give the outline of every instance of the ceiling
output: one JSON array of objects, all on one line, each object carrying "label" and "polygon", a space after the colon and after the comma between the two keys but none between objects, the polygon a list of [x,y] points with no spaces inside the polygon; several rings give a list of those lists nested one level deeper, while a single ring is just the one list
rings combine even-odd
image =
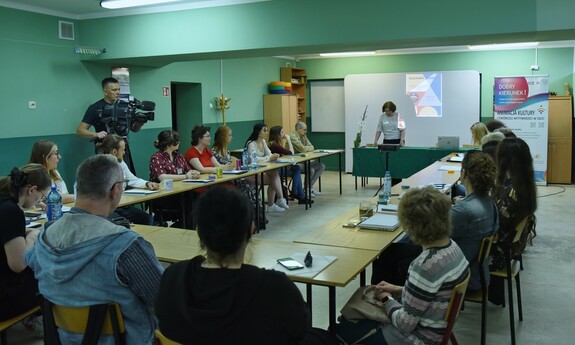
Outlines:
[{"label": "ceiling", "polygon": [[199,8],[226,6],[257,2],[270,1],[272,0],[180,0],[170,4],[142,6],[128,9],[112,10],[102,8],[99,4],[101,0],[0,0],[0,6],[57,16],[73,19],[89,19],[136,14],[151,13]]},{"label": "ceiling", "polygon": [[[139,64],[148,65],[161,65],[176,61],[187,61],[199,59],[230,58],[264,56],[280,56],[297,60],[319,58],[319,53],[353,51],[376,51],[376,55],[415,54],[445,52],[457,52],[468,51],[468,44],[505,43],[511,42],[540,41],[539,48],[564,47],[575,47],[574,35],[570,33],[566,35],[553,35],[549,37],[541,34],[536,37],[530,36],[498,35],[475,37],[455,37],[442,41],[436,39],[394,42],[386,42],[386,48],[382,49],[382,44],[375,43],[346,45],[291,47],[278,47],[271,49],[252,50],[243,52],[232,52],[229,57],[223,52],[214,52],[210,53],[163,57],[154,57],[140,58]],[[135,14],[152,13],[212,7],[226,6],[275,0],[180,0],[171,4],[143,6],[128,9],[112,10],[102,8],[99,4],[100,0],[0,0],[0,6],[78,20],[130,15]]]}]

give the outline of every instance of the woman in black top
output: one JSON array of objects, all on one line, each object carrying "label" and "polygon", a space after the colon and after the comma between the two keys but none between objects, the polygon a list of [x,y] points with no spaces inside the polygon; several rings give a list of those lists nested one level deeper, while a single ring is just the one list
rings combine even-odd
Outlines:
[{"label": "woman in black top", "polygon": [[246,196],[239,191],[220,187],[213,187],[201,196],[198,207],[197,229],[201,244],[207,255],[176,263],[167,268],[163,275],[155,307],[161,332],[170,339],[185,344],[307,344],[310,330],[309,314],[300,292],[284,273],[244,264],[244,255],[253,232],[252,209]]},{"label": "woman in black top", "polygon": [[46,169],[41,164],[28,164],[19,169],[14,167],[9,176],[0,178],[0,219],[2,219],[2,228],[0,232],[0,322],[17,316],[39,304],[36,295],[38,291],[37,283],[31,270],[24,261],[24,251],[34,245],[39,231],[26,229],[26,220],[22,208],[30,208],[43,199],[50,192],[51,178]]}]

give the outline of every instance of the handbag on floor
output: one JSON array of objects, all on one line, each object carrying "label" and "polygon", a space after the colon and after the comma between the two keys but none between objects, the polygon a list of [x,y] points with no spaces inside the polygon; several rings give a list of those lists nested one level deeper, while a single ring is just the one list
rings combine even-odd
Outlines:
[{"label": "handbag on floor", "polygon": [[390,321],[384,310],[382,303],[374,297],[375,290],[375,286],[371,285],[363,286],[358,288],[341,310],[341,313],[344,318],[351,322],[356,322],[359,320],[366,319],[383,323],[390,323]]}]

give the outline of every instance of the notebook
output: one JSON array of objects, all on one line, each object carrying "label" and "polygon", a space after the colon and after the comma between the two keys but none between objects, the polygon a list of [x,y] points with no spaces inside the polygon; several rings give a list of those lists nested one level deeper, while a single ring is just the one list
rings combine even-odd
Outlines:
[{"label": "notebook", "polygon": [[388,231],[392,231],[396,230],[399,226],[399,222],[398,218],[396,214],[388,213],[376,213],[371,217],[359,224],[359,228],[365,229],[376,230]]},{"label": "notebook", "polygon": [[438,138],[437,145],[438,149],[442,149],[446,150],[450,149],[451,150],[458,150],[459,148],[459,137],[455,136],[439,136]]}]

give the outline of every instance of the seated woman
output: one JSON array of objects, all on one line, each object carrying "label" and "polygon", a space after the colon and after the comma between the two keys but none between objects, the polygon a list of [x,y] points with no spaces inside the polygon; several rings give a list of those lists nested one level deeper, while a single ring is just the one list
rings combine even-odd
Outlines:
[{"label": "seated woman", "polygon": [[[487,154],[476,150],[467,152],[462,162],[460,180],[467,190],[466,198],[458,198],[450,211],[451,222],[453,230],[452,238],[459,246],[470,264],[471,274],[469,287],[473,289],[481,288],[477,258],[481,246],[482,238],[494,233],[498,227],[498,216],[496,207],[489,194],[494,190],[496,175],[495,164]],[[376,284],[380,279],[396,284],[406,280],[409,265],[421,252],[421,246],[407,241],[403,241],[398,243],[394,243],[387,248],[373,264],[372,283]],[[485,272],[488,273],[489,269],[485,265]],[[485,277],[489,282],[489,273]]]},{"label": "seated woman", "polygon": [[[214,137],[214,143],[211,150],[218,163],[222,165],[230,164],[233,166],[237,159],[232,157],[228,148],[233,138],[231,127],[221,126],[216,131]],[[263,203],[257,194],[257,191],[252,177],[247,178],[235,179],[236,187],[247,195],[254,209],[258,207],[263,210]],[[263,229],[268,222],[265,218],[265,214],[263,212],[259,212],[258,229]],[[255,211],[254,213],[254,221],[255,219]]]},{"label": "seated woman", "polygon": [[[267,192],[268,212],[277,213],[283,212],[289,208],[283,192],[280,177],[277,169],[265,172],[264,177],[264,183],[269,185]],[[277,154],[272,154],[267,145],[265,138],[267,135],[267,128],[264,123],[254,125],[253,130],[245,144],[245,146],[250,154],[254,149],[257,155],[258,163],[263,162],[273,162],[280,156]],[[274,201],[277,194],[277,201],[275,204]]]},{"label": "seated woman", "polygon": [[210,128],[205,126],[195,126],[192,130],[191,134],[192,136],[192,146],[185,152],[184,157],[191,167],[203,174],[215,172],[217,167],[220,167],[224,170],[231,170],[236,167],[232,164],[231,160],[224,164],[220,164],[213,154],[209,147],[211,143]]},{"label": "seated woman", "polygon": [[[445,195],[431,186],[420,189],[412,189],[406,192],[399,203],[398,216],[403,228],[413,241],[421,245],[424,251],[410,264],[407,278],[403,286],[395,285],[385,281],[379,282],[376,287],[376,298],[381,299],[384,304],[384,309],[392,324],[384,324],[380,331],[362,341],[362,344],[440,344],[447,324],[445,318],[453,288],[466,278],[468,264],[462,251],[454,241],[450,240],[451,228],[449,214],[451,203]],[[364,330],[377,328],[381,324],[375,321],[364,320],[354,324],[342,317],[336,328],[337,335],[348,343],[352,343],[365,333]]]},{"label": "seated woman", "polygon": [[[158,138],[154,142],[154,146],[159,150],[151,156],[149,167],[150,169],[150,181],[158,183],[166,179],[171,179],[176,181],[180,181],[186,179],[197,179],[201,174],[197,171],[192,169],[179,152],[180,139],[178,132],[171,130],[163,130],[158,134]],[[176,210],[180,208],[180,196],[176,195],[152,203],[154,209],[160,208]],[[183,224],[179,218],[174,227],[193,226],[191,221],[187,224]],[[189,207],[191,201],[192,195],[190,194],[187,201],[184,206]],[[191,218],[192,213],[190,208],[184,211]]]},{"label": "seated woman", "polygon": [[40,304],[37,297],[38,287],[33,271],[27,266],[24,260],[24,252],[35,244],[39,231],[39,229],[26,229],[26,220],[22,208],[28,208],[32,207],[45,197],[50,191],[52,180],[45,167],[39,164],[28,164],[19,169],[14,167],[9,176],[0,178],[0,219],[2,219],[2,228],[0,235],[0,321],[4,321],[23,313]]},{"label": "seated woman", "polygon": [[[537,208],[536,189],[534,177],[533,162],[529,147],[526,142],[519,138],[505,138],[500,142],[496,153],[497,171],[497,191],[495,195],[499,214],[499,222],[498,239],[494,242],[491,252],[491,263],[490,267],[491,271],[503,269],[505,263],[504,248],[512,241],[516,227],[524,218],[528,217],[528,222],[519,243],[511,247],[511,257],[519,256],[528,244],[532,245],[532,240],[536,236],[535,225],[536,220],[534,214]],[[489,300],[496,304],[502,304],[504,300],[504,292],[503,279],[493,278],[489,288]]]},{"label": "seated woman", "polygon": [[[122,169],[126,183],[125,187],[150,189],[151,190],[155,190],[159,189],[159,184],[155,182],[149,181],[136,177],[129,169],[126,163],[123,159],[125,152],[125,141],[121,136],[114,134],[109,134],[100,142],[96,144],[97,152],[103,154],[111,154],[117,159]],[[154,221],[151,215],[140,208],[129,205],[131,206],[119,207],[113,212],[127,219],[131,222],[136,224],[153,225]]]},{"label": "seated woman", "polygon": [[[467,196],[456,203],[451,210],[451,221],[453,229],[452,239],[459,245],[470,265],[471,275],[468,288],[473,289],[481,289],[481,283],[477,261],[483,237],[494,234],[499,227],[497,207],[490,195],[494,190],[496,175],[495,163],[488,155],[480,151],[468,151],[463,160],[460,179],[467,190]],[[484,264],[485,280],[489,282],[488,260]]]},{"label": "seated woman", "polygon": [[[269,145],[270,152],[278,154],[281,156],[286,155],[294,155],[294,150],[291,141],[290,136],[285,134],[284,129],[280,126],[275,126],[270,129],[268,146]],[[300,165],[294,164],[288,168],[288,176],[292,175],[292,193],[294,198],[298,200],[298,204],[304,204],[309,203],[304,194],[301,173],[301,169]],[[309,201],[313,204],[313,199]]]},{"label": "seated woman", "polygon": [[[66,184],[57,170],[58,163],[61,158],[61,156],[57,146],[54,142],[46,140],[40,140],[35,143],[30,156],[29,163],[34,163],[43,165],[48,171],[52,180],[52,186],[56,186],[58,191],[62,196],[62,200],[63,204],[74,202],[74,195],[69,193]],[[40,207],[41,205],[44,210],[45,206],[41,202]]]},{"label": "seated woman", "polygon": [[476,147],[480,147],[482,138],[489,133],[488,129],[487,129],[486,125],[481,122],[477,122],[471,126],[470,129],[472,136],[473,145]]},{"label": "seated woman", "polygon": [[244,257],[253,232],[252,209],[246,196],[239,191],[215,185],[202,195],[198,202],[197,232],[201,246],[207,254],[175,263],[166,269],[162,277],[155,307],[161,332],[170,339],[183,344],[287,344],[309,344],[306,338],[310,331],[309,313],[299,290],[284,273],[244,264]]}]

